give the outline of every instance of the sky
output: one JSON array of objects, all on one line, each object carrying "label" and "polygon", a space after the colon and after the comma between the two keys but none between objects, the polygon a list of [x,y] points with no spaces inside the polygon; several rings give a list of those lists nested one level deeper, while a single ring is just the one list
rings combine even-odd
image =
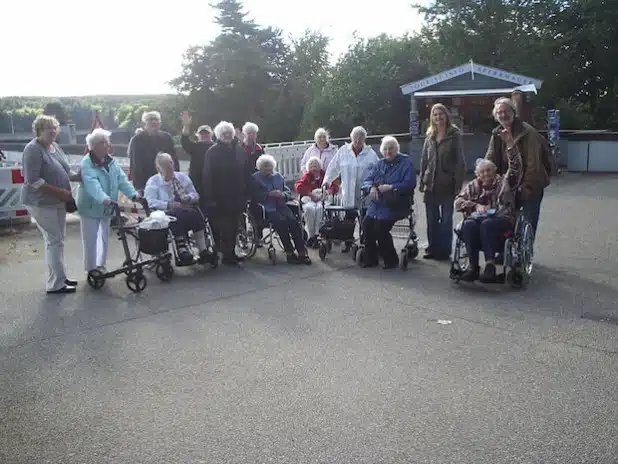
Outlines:
[{"label": "sky", "polygon": [[[70,96],[116,94],[153,94],[175,92],[165,83],[180,74],[183,53],[189,46],[206,44],[220,32],[212,22],[213,10],[209,5],[212,0],[184,0],[177,2],[164,2],[137,0],[2,0],[3,20],[0,29],[0,96]],[[371,37],[383,33],[399,35],[420,29],[422,17],[410,6],[414,0],[384,0],[364,6],[356,0],[244,0],[245,10],[258,25],[280,27],[286,36],[298,37],[307,29],[320,30],[332,39],[330,50],[334,59],[345,51],[351,42],[355,31],[362,37]]]}]

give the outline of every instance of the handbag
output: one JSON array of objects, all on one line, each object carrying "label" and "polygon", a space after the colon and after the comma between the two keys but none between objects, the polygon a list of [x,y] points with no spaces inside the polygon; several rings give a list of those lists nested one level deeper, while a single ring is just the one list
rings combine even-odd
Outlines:
[{"label": "handbag", "polygon": [[65,203],[65,209],[67,213],[75,213],[77,210],[77,206],[75,200],[72,200]]}]

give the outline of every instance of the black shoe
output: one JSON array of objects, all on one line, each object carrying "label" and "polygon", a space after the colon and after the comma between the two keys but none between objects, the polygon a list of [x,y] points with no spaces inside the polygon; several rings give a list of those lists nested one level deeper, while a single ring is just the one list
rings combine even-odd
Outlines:
[{"label": "black shoe", "polygon": [[202,265],[204,264],[211,263],[213,260],[213,255],[207,250],[202,250],[199,255],[198,262],[198,263]]},{"label": "black shoe", "polygon": [[496,281],[496,266],[492,263],[487,263],[482,274],[480,277],[480,281],[482,282],[491,283]]},{"label": "black shoe", "polygon": [[397,262],[395,263],[383,263],[382,268],[386,270],[393,269],[397,268],[399,263]]},{"label": "black shoe", "polygon": [[304,254],[306,255],[299,255],[298,258],[300,264],[311,265],[312,263],[312,262],[308,255]]},{"label": "black shoe", "polygon": [[194,261],[194,257],[192,253],[186,248],[182,249],[179,249],[179,260],[184,264],[190,264]]},{"label": "black shoe", "polygon": [[429,259],[427,260],[435,259],[434,256],[434,255],[430,249],[428,247],[425,251],[424,256],[423,254],[423,259]]},{"label": "black shoe", "polygon": [[286,254],[286,260],[288,264],[300,264],[301,262],[298,256],[294,253],[290,253]]},{"label": "black shoe", "polygon": [[341,252],[344,253],[348,253],[351,249],[352,246],[351,243],[345,243],[343,247],[342,248]]},{"label": "black shoe", "polygon": [[76,291],[76,287],[74,286],[65,285],[65,286],[57,290],[49,291],[46,292],[49,294],[64,294],[75,293]]},{"label": "black shoe", "polygon": [[478,266],[473,266],[462,274],[459,280],[466,282],[473,282],[479,279],[480,269]]},{"label": "black shoe", "polygon": [[67,278],[65,281],[65,285],[70,286],[76,287],[78,285],[78,281],[76,280]]}]

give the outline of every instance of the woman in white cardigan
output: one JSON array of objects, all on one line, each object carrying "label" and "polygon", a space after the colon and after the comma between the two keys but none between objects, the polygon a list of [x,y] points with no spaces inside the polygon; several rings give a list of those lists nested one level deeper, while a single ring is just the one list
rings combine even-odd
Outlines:
[{"label": "woman in white cardigan", "polygon": [[186,240],[188,232],[192,230],[195,241],[200,252],[200,263],[206,263],[210,258],[204,232],[205,224],[202,214],[197,208],[199,201],[199,196],[190,178],[182,172],[175,171],[174,159],[168,153],[159,153],[156,158],[156,166],[158,173],[148,179],[144,192],[144,196],[150,208],[165,211],[167,215],[175,217],[176,221],[170,222],[170,227],[175,239],[181,261],[189,263],[194,259]]}]

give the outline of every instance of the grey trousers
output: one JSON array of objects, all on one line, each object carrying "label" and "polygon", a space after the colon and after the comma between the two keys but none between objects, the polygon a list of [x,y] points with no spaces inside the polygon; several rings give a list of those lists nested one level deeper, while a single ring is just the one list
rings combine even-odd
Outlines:
[{"label": "grey trousers", "polygon": [[67,278],[64,260],[64,246],[66,222],[66,212],[64,204],[58,207],[47,207],[27,206],[30,212],[43,236],[45,247],[45,259],[48,269],[48,276],[46,286],[46,291],[54,291],[63,288],[66,284],[65,282]]}]

